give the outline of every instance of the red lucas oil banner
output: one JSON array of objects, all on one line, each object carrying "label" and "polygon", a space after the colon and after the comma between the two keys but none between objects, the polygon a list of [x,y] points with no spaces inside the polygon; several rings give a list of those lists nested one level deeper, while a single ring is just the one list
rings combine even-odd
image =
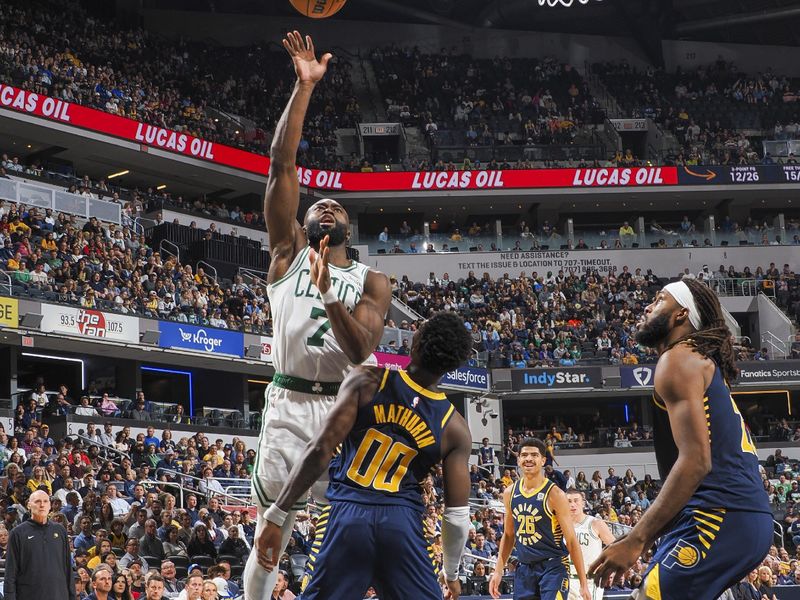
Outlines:
[{"label": "red lucas oil banner", "polygon": [[[596,188],[668,186],[678,185],[678,173],[676,167],[648,167],[458,171],[353,173],[310,169],[298,167],[298,179],[301,185],[317,189],[345,192],[412,191],[438,191],[543,188]],[[267,175],[270,160],[264,156],[156,126],[5,85],[0,83],[0,107],[139,143],[142,148],[152,147],[252,173]]]}]

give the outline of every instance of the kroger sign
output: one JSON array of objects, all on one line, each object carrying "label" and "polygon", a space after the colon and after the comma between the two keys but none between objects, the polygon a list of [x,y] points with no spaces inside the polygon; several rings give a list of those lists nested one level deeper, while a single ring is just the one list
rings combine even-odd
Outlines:
[{"label": "kroger sign", "polygon": [[244,340],[243,333],[207,327],[199,327],[182,323],[159,321],[160,336],[159,345],[166,348],[177,348],[195,351],[207,354],[214,354],[229,355],[243,357]]}]

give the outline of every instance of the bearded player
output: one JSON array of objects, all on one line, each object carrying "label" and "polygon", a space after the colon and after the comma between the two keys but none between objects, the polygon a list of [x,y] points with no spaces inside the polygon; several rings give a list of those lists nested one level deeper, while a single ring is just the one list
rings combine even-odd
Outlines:
[{"label": "bearded player", "polygon": [[[607,524],[601,519],[585,513],[585,499],[582,492],[574,488],[570,488],[565,491],[570,513],[574,526],[575,534],[580,547],[584,563],[584,572],[588,572],[588,566],[594,562],[600,555],[604,546],[610,545],[615,539]],[[579,577],[575,566],[570,558],[569,576],[571,581],[569,589],[569,600],[580,600]],[[587,581],[588,590],[592,600],[598,600],[602,598],[603,592],[602,588],[597,588],[593,581]]]},{"label": "bearded player", "polygon": [[658,350],[659,358],[654,377],[654,442],[659,471],[664,484],[655,501],[628,535],[607,547],[590,568],[597,583],[623,573],[661,536],[637,597],[655,600],[712,600],[751,571],[766,556],[773,538],[773,519],[758,468],[756,448],[727,384],[738,375],[730,335],[717,297],[709,287],[695,280],[683,280],[666,285],[647,308],[637,334],[638,343]]},{"label": "bearded player", "polygon": [[[288,34],[282,42],[292,60],[297,77],[293,93],[277,125],[271,149],[271,160],[265,200],[265,210],[271,257],[267,285],[274,325],[273,362],[276,373],[265,394],[265,408],[253,476],[254,499],[259,508],[255,547],[263,548],[264,513],[275,501],[293,467],[314,435],[319,430],[335,400],[341,383],[353,365],[362,363],[374,350],[382,337],[384,321],[391,298],[391,289],[387,277],[347,258],[346,246],[349,236],[349,218],[343,207],[332,199],[319,200],[307,210],[302,227],[296,220],[300,197],[296,165],[296,153],[301,137],[304,119],[314,87],[325,74],[331,55],[326,53],[317,61],[311,36],[303,37],[296,31]],[[268,572],[260,566],[253,551],[243,574],[246,600],[261,600],[272,594],[278,571]],[[286,547],[295,521],[296,512],[305,508],[305,499],[300,499],[293,505],[282,527],[282,549]],[[327,481],[323,479],[310,488],[315,499],[324,501]]]}]

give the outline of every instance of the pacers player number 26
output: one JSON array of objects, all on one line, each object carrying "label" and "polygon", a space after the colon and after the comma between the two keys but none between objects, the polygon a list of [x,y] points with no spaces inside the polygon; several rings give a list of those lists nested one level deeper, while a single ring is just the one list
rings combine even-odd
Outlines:
[{"label": "pacers player number 26", "polygon": [[[416,450],[374,429],[369,429],[364,437],[347,473],[348,477],[357,484],[366,487],[393,493],[398,491],[400,483],[405,475],[411,462],[417,454]],[[365,471],[362,467],[365,459],[376,443],[377,447]],[[396,464],[397,466],[390,479],[389,473]]]}]

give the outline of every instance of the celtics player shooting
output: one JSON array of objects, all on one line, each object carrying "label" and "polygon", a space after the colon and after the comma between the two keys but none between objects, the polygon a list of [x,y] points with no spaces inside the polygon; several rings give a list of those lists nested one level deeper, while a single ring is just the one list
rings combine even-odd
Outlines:
[{"label": "celtics player shooting", "polygon": [[[254,499],[259,508],[256,536],[256,548],[263,546],[264,512],[274,502],[294,465],[321,426],[338,393],[340,384],[352,367],[368,358],[380,341],[391,295],[388,277],[346,257],[346,246],[349,236],[349,218],[343,207],[333,199],[323,199],[312,205],[305,214],[302,227],[296,220],[300,200],[295,158],[306,112],[314,88],[324,75],[331,55],[327,53],[317,60],[310,35],[303,39],[297,31],[288,34],[283,43],[293,62],[297,79],[292,95],[277,125],[271,149],[271,162],[265,198],[265,210],[271,257],[267,286],[274,326],[273,361],[276,373],[265,394],[265,408],[253,477]],[[245,600],[262,600],[272,593],[278,571],[268,573],[259,565],[254,551],[248,559],[244,574]],[[282,548],[288,543],[297,511],[304,508],[304,502],[297,502],[284,522]],[[311,487],[316,499],[325,500],[326,478]]]}]

